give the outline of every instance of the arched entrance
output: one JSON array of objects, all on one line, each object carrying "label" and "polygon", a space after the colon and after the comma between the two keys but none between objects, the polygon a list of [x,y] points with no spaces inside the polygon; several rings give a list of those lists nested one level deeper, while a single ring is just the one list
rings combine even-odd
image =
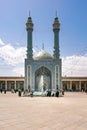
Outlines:
[{"label": "arched entrance", "polygon": [[38,91],[43,92],[47,90],[47,89],[51,89],[51,73],[49,69],[44,66],[40,67],[37,71],[36,69],[35,76],[35,91]]}]

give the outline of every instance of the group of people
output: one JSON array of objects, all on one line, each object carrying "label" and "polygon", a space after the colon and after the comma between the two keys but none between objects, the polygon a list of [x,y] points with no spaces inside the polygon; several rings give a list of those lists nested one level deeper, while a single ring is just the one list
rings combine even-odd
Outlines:
[{"label": "group of people", "polygon": [[6,89],[2,90],[1,88],[0,90],[1,94],[3,91],[5,95],[6,93]]},{"label": "group of people", "polygon": [[22,95],[22,90],[20,89],[16,90],[13,90],[10,92],[14,93],[18,92],[18,96],[21,97]]},{"label": "group of people", "polygon": [[54,91],[54,92],[50,90],[47,90],[46,95],[46,96],[50,96],[48,97],[53,96],[59,97],[59,90]]},{"label": "group of people", "polygon": [[[3,91],[5,95],[7,91],[6,89],[0,89],[0,92],[3,93]],[[21,89],[18,89],[18,97],[19,95],[20,97],[22,93]],[[12,89],[11,92],[12,93],[16,93],[17,91],[17,90]]]},{"label": "group of people", "polygon": [[64,90],[59,90],[57,87],[57,89],[53,91],[49,90],[46,91],[46,96],[52,96],[59,97],[61,95],[59,94],[64,95]]},{"label": "group of people", "polygon": [[[64,90],[61,90],[61,92],[58,88],[54,91],[52,91],[49,89],[44,92],[45,96],[52,97],[50,96],[54,97],[52,96],[59,97],[59,95],[62,91],[62,95],[64,95]],[[11,93],[15,93],[18,92],[18,96],[21,97],[22,95],[22,90],[20,89],[16,90],[12,89],[11,92]],[[29,95],[32,97],[33,97],[33,93],[34,93],[31,89],[27,89],[29,90],[24,91],[24,95],[26,92],[31,94]],[[0,90],[1,94],[3,91],[6,95],[7,90],[6,92],[6,89],[2,90],[1,88]]]}]

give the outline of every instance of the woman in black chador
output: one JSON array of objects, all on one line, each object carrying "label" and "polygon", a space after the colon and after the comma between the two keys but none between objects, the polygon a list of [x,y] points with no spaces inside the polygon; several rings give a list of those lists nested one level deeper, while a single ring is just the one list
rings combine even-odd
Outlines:
[{"label": "woman in black chador", "polygon": [[18,92],[18,96],[21,96],[21,90],[19,88]]},{"label": "woman in black chador", "polygon": [[57,97],[59,97],[59,92],[57,87],[56,96]]}]

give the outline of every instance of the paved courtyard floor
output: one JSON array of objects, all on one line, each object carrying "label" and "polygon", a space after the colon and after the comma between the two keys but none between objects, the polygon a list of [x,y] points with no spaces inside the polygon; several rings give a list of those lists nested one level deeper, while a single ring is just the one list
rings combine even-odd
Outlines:
[{"label": "paved courtyard floor", "polygon": [[52,97],[18,97],[18,94],[13,94],[9,92],[5,93],[7,94],[2,93],[2,95],[0,92],[0,130],[87,130],[87,93],[77,92],[78,93],[73,92],[69,92],[65,93],[64,97],[58,97],[60,98]]}]

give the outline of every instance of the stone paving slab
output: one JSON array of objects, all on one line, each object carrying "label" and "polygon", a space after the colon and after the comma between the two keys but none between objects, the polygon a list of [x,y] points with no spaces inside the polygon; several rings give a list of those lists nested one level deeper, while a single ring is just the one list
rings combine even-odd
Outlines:
[{"label": "stone paving slab", "polygon": [[0,130],[87,130],[87,93],[77,92],[66,92],[64,96],[65,97],[57,97],[59,98],[53,97],[18,97],[18,94],[13,94],[9,92],[5,93],[7,94],[2,93],[2,95],[0,92]]}]

